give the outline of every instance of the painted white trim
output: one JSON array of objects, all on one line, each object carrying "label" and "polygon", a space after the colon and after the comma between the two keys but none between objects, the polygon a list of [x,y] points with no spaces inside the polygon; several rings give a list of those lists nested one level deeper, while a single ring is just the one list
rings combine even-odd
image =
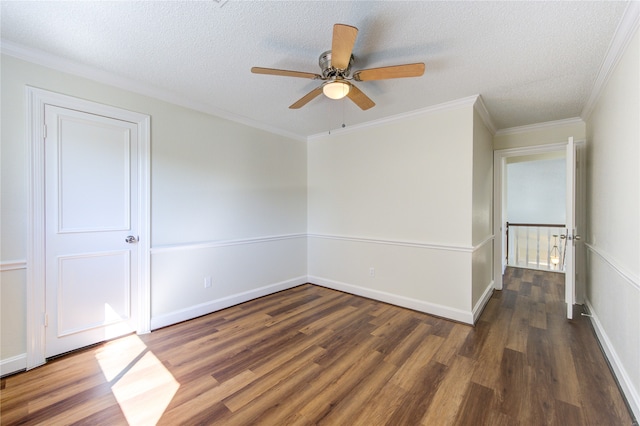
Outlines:
[{"label": "painted white trim", "polygon": [[238,245],[255,244],[294,239],[306,238],[307,234],[302,233],[298,234],[287,234],[252,238],[228,240],[207,241],[203,242],[166,245],[162,245],[151,248],[151,254],[170,252],[185,250],[189,250],[213,248]]},{"label": "painted white trim", "polygon": [[417,116],[430,114],[435,112],[452,110],[475,105],[480,95],[475,95],[468,97],[443,103],[407,112],[353,125],[345,128],[327,131],[311,135],[306,139],[310,141],[321,137],[340,135],[375,127],[404,120],[413,118]]},{"label": "painted white trim", "polygon": [[494,156],[493,169],[494,173],[493,180],[493,230],[494,234],[493,259],[493,279],[495,290],[503,290],[503,277],[506,266],[505,257],[503,254],[504,238],[505,232],[502,227],[504,212],[503,202],[504,192],[504,185],[503,183],[505,172],[506,157],[499,151],[494,151]]},{"label": "painted white trim", "polygon": [[2,39],[0,45],[1,53],[29,62],[73,75],[85,78],[121,89],[199,111],[241,124],[299,141],[307,141],[305,136],[286,131],[212,106],[208,104],[189,100],[183,96],[166,89],[162,89],[144,82],[122,77],[82,64],[59,57],[43,51],[24,46],[14,42]]},{"label": "painted white trim", "polygon": [[394,294],[337,281],[316,276],[309,276],[308,281],[313,284],[356,295],[395,305],[437,316],[473,325],[473,316],[472,312],[458,309],[425,301]]},{"label": "painted white trim", "polygon": [[607,264],[619,275],[629,284],[637,290],[640,291],[640,277],[622,267],[618,262],[613,259],[613,257],[589,243],[585,243],[585,245],[589,251],[595,254]]},{"label": "painted white trim", "polygon": [[[492,295],[495,288],[495,281],[492,279],[485,289],[480,299],[476,303],[472,310],[473,318],[473,324],[475,324],[479,318]],[[495,235],[490,235],[483,240],[478,244],[474,246],[474,252],[479,250],[488,244],[493,242],[495,239]]]},{"label": "painted white trim", "polygon": [[583,118],[578,117],[566,119],[545,122],[528,125],[521,126],[502,129],[495,132],[495,136],[512,135],[531,132],[539,130],[549,129],[558,127],[562,127],[570,125],[579,124],[584,124]]},{"label": "painted white trim", "polygon": [[150,251],[151,243],[151,123],[151,116],[144,114],[138,114],[138,159],[138,186],[143,189],[142,195],[138,197],[138,211],[139,211],[137,228],[140,232],[140,237],[137,245],[139,261],[143,264],[138,268],[138,334],[145,334],[150,332],[151,308],[151,255]]},{"label": "painted white trim", "polygon": [[[561,151],[565,153],[567,142],[558,143],[525,147],[511,148],[494,151],[494,182],[493,197],[494,201],[493,214],[494,221],[493,228],[495,240],[493,257],[494,259],[494,285],[496,290],[502,290],[503,286],[502,276],[506,267],[504,263],[503,250],[503,189],[506,159],[510,157],[514,157]],[[575,144],[580,144],[585,141],[579,141]]]},{"label": "painted white trim", "polygon": [[11,261],[6,261],[0,262],[0,272],[19,270],[27,269],[27,264],[26,260],[15,260]]},{"label": "painted white trim", "polygon": [[438,244],[413,241],[390,240],[386,240],[363,237],[346,236],[323,234],[306,234],[310,238],[315,238],[337,240],[353,242],[389,245],[439,250],[463,252],[471,253],[476,250],[478,246],[474,247],[470,246],[461,246]]},{"label": "painted white trim", "polygon": [[4,377],[9,374],[15,373],[22,370],[25,370],[27,365],[27,354],[20,354],[12,357],[0,360],[0,376]]},{"label": "painted white trim", "polygon": [[480,116],[483,122],[492,135],[495,136],[496,132],[496,127],[490,114],[485,104],[481,95],[478,95],[474,106],[476,110]]},{"label": "painted white trim", "polygon": [[622,390],[636,419],[640,418],[640,395],[634,387],[633,382],[620,359],[612,343],[602,325],[590,301],[587,298],[585,301],[590,315],[592,324],[598,339],[612,368]]},{"label": "painted white trim", "polygon": [[26,129],[29,167],[28,178],[29,195],[28,199],[27,266],[26,300],[27,310],[26,324],[27,344],[27,369],[31,369],[45,363],[45,329],[44,325],[45,303],[45,219],[44,133],[43,135],[45,105],[51,105],[78,110],[89,110],[94,113],[117,118],[137,124],[138,129],[139,187],[139,213],[138,232],[141,241],[137,246],[139,259],[138,280],[138,333],[145,333],[150,331],[150,235],[150,117],[147,115],[27,86],[26,91]]},{"label": "painted white trim", "polygon": [[592,113],[603,91],[632,38],[640,26],[640,2],[636,1],[629,1],[628,5],[612,39],[602,64],[601,65],[590,96],[585,105],[580,115],[583,120],[587,121]]},{"label": "painted white trim", "polygon": [[506,158],[513,157],[533,155],[545,153],[550,152],[555,152],[560,151],[564,152],[566,150],[567,142],[563,142],[561,143],[556,143],[543,145],[539,145],[526,147],[520,147],[503,149],[494,151],[494,154],[498,154],[502,157]]},{"label": "painted white trim", "polygon": [[138,242],[138,251],[139,261],[143,266],[138,269],[138,334],[151,333],[151,117],[145,114],[141,116],[141,120],[138,124],[139,139],[143,143],[138,145],[138,158],[142,158],[138,164],[138,181],[141,188],[143,188],[144,194],[138,198],[138,229],[142,230],[143,240]]},{"label": "painted white trim", "polygon": [[150,249],[152,254],[189,250],[213,248],[238,245],[266,243],[276,241],[306,238],[317,238],[377,244],[411,247],[440,250],[467,252],[473,252],[478,250],[487,244],[493,241],[494,235],[488,236],[478,244],[473,246],[457,246],[418,242],[413,241],[385,240],[363,237],[344,236],[323,234],[308,234],[300,233],[298,234],[288,234],[260,237],[242,239],[210,241],[194,243],[188,243],[156,246]]},{"label": "painted white trim", "polygon": [[210,301],[158,316],[151,319],[151,329],[153,330],[164,327],[195,318],[248,301],[294,287],[307,283],[307,276],[301,276],[292,279],[272,284],[251,290]]},{"label": "painted white trim", "polygon": [[44,100],[40,98],[40,94],[27,86],[26,119],[26,135],[28,167],[28,187],[29,193],[27,215],[27,262],[26,293],[26,368],[31,369],[45,363],[45,330],[43,325],[45,312],[45,219],[44,166],[45,162],[43,141],[44,137]]},{"label": "painted white trim", "polygon": [[474,252],[482,248],[487,244],[493,241],[495,237],[495,235],[491,235],[487,237],[478,244],[474,246],[472,251]]},{"label": "painted white trim", "polygon": [[472,311],[473,315],[473,325],[477,322],[487,304],[491,298],[493,294],[494,287],[494,281],[492,280],[486,288],[481,297],[476,303]]}]

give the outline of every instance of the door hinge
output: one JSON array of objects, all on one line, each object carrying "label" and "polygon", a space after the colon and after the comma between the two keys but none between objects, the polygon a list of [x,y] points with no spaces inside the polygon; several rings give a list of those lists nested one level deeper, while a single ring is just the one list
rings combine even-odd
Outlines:
[{"label": "door hinge", "polygon": [[46,313],[44,313],[44,319],[43,317],[44,326],[47,327],[48,327],[48,314]]},{"label": "door hinge", "polygon": [[43,139],[46,139],[47,137],[47,127],[45,123],[43,126]]}]

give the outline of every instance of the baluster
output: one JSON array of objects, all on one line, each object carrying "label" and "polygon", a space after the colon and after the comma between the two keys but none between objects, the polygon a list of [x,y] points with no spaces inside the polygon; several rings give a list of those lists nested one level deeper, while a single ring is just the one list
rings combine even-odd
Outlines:
[{"label": "baluster", "polygon": [[539,269],[540,267],[540,227],[536,227],[536,268]]},{"label": "baluster", "polygon": [[520,227],[515,227],[516,232],[515,233],[515,263],[516,267],[519,263],[520,251],[519,244],[520,240],[519,236],[520,232]]},{"label": "baluster", "polygon": [[527,225],[527,250],[525,253],[526,257],[526,261],[525,265],[528,269],[529,265],[529,228]]},{"label": "baluster", "polygon": [[552,269],[551,260],[551,228],[547,226],[547,269],[550,270]]}]

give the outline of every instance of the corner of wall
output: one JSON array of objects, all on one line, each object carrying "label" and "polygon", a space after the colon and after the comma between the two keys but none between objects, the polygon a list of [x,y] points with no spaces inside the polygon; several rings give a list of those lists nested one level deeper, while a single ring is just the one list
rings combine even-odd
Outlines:
[{"label": "corner of wall", "polygon": [[485,104],[481,95],[477,95],[477,98],[474,104],[474,110],[478,113],[487,129],[491,134],[491,135],[495,135],[497,130],[492,118]]}]

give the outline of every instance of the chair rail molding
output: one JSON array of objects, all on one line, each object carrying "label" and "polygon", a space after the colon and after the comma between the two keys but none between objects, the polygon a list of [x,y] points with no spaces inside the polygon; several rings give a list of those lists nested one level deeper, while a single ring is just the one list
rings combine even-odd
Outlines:
[{"label": "chair rail molding", "polygon": [[307,238],[307,234],[303,233],[297,233],[293,234],[286,234],[247,238],[242,239],[220,240],[174,244],[159,245],[151,248],[151,253],[153,254],[186,250],[192,250],[242,245],[268,243],[269,242]]},{"label": "chair rail molding", "polygon": [[8,261],[1,261],[0,264],[0,272],[12,271],[17,270],[26,270],[27,268],[27,264],[26,260],[12,260]]},{"label": "chair rail molding", "polygon": [[584,243],[588,250],[596,255],[601,259],[612,269],[619,275],[629,284],[635,288],[636,290],[640,290],[640,277],[620,266],[611,256],[599,249],[595,246],[589,243]]},{"label": "chair rail molding", "polygon": [[494,237],[490,236],[479,245],[475,246],[453,245],[415,241],[399,240],[391,240],[366,237],[340,235],[326,234],[319,234],[311,233],[306,235],[310,238],[314,238],[344,241],[397,246],[420,248],[436,250],[454,251],[471,253],[481,246],[485,244]]}]

